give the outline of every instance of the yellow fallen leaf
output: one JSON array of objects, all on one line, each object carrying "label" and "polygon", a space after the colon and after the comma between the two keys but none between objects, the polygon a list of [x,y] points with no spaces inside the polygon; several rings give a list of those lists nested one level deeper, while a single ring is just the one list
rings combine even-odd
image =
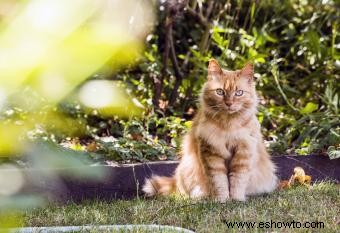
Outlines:
[{"label": "yellow fallen leaf", "polygon": [[291,188],[292,186],[296,184],[299,185],[304,185],[308,187],[309,187],[310,183],[311,183],[312,177],[308,175],[306,175],[304,169],[300,167],[296,167],[294,168],[294,172],[292,175],[289,180],[283,180],[279,183],[278,188],[280,190]]},{"label": "yellow fallen leaf", "polygon": [[295,167],[294,170],[294,181],[297,181],[299,184],[304,185],[309,185],[311,182],[311,176],[306,175],[304,169],[300,167]]}]

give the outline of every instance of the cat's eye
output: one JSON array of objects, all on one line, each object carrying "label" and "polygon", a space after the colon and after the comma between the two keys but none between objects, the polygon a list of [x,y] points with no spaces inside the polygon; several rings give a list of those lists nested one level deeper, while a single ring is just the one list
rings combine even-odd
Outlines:
[{"label": "cat's eye", "polygon": [[235,93],[236,96],[242,96],[243,94],[243,90],[237,90]]},{"label": "cat's eye", "polygon": [[217,95],[224,96],[225,93],[223,89],[219,88],[217,90],[216,88],[216,93]]}]

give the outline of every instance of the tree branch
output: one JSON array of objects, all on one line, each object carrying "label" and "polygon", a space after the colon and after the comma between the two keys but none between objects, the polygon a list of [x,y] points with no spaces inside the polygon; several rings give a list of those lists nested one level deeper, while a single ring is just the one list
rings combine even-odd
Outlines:
[{"label": "tree branch", "polygon": [[193,9],[189,7],[187,7],[187,12],[198,20],[199,20],[199,21],[203,26],[207,27],[209,23],[208,22],[206,18],[201,14],[198,13]]},{"label": "tree branch", "polygon": [[173,36],[171,34],[170,39],[170,59],[171,59],[175,74],[176,79],[175,82],[174,86],[169,99],[169,106],[172,106],[175,102],[178,95],[178,89],[181,84],[183,79],[183,75],[180,70],[178,63],[176,54],[173,40]]},{"label": "tree branch", "polygon": [[165,46],[163,56],[163,60],[162,62],[163,64],[160,76],[158,79],[156,76],[156,81],[154,78],[154,85],[155,85],[153,102],[155,110],[159,108],[159,100],[160,100],[163,89],[164,78],[165,78],[167,72],[170,43],[170,37],[172,34],[172,27],[173,21],[171,16],[167,16],[165,22]]}]

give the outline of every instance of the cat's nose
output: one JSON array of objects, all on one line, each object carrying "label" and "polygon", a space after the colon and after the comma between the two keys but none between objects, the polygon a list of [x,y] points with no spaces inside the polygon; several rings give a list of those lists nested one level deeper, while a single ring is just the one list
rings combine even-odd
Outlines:
[{"label": "cat's nose", "polygon": [[232,102],[230,101],[225,101],[226,106],[230,107],[232,104]]}]

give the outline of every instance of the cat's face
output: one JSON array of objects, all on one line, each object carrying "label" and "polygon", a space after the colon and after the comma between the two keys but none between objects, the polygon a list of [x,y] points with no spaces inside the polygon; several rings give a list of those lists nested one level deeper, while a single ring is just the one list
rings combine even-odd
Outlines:
[{"label": "cat's face", "polygon": [[216,60],[212,60],[209,62],[208,73],[208,80],[203,87],[202,98],[205,109],[214,114],[228,114],[230,115],[251,109],[257,104],[257,100],[253,78],[253,65],[248,64],[240,70],[230,71],[222,70]]}]

